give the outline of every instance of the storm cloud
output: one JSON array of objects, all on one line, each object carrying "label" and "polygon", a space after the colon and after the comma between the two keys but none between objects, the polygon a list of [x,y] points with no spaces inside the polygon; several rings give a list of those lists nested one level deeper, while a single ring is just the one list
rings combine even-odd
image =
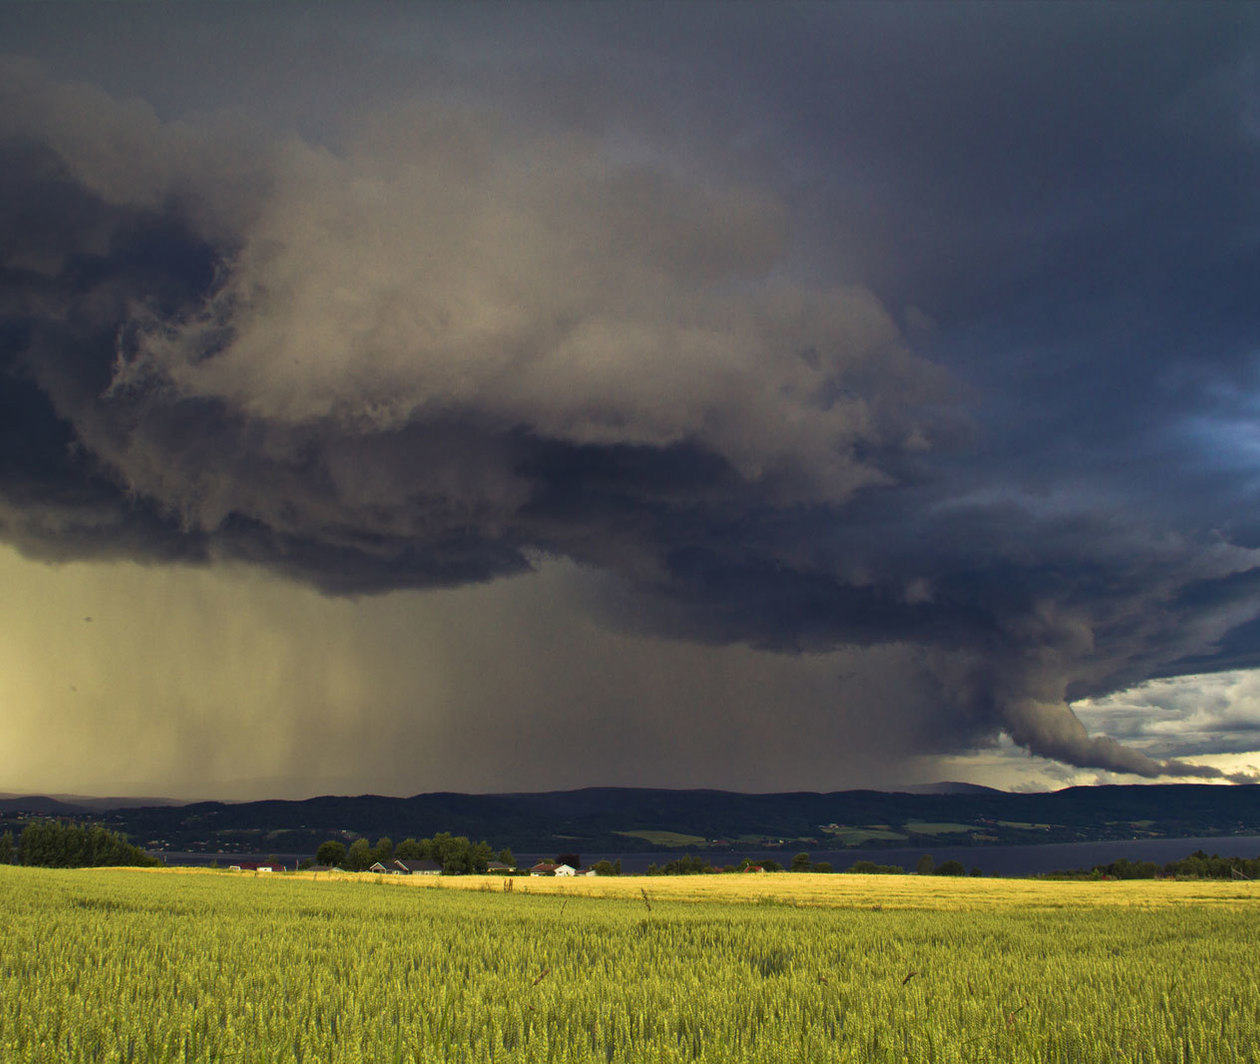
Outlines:
[{"label": "storm cloud", "polygon": [[[402,97],[396,89],[280,130],[249,105],[199,113],[73,80],[20,56],[0,70],[0,535],[30,557],[259,567],[336,596],[454,587],[560,566],[567,594],[604,627],[631,637],[822,659],[860,647],[879,655],[906,754],[966,751],[1006,735],[1030,752],[1069,764],[1143,776],[1221,777],[1223,770],[1086,731],[1070,704],[1160,677],[1252,667],[1260,649],[1260,557],[1254,520],[1257,120],[1255,20],[1243,9],[927,9],[745,9],[715,29],[711,9],[668,17],[674,33],[660,40],[661,9],[570,16],[573,42],[560,50],[538,24],[511,28],[529,48],[490,47],[483,27],[446,17],[445,64]],[[813,687],[792,727],[821,735],[867,727],[840,677],[830,696]],[[694,727],[718,729],[699,697]]]}]

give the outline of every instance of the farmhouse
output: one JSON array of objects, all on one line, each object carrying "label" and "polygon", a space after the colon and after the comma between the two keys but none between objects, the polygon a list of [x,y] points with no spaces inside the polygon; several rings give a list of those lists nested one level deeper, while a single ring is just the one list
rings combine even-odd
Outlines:
[{"label": "farmhouse", "polygon": [[552,875],[559,877],[564,876],[569,877],[576,875],[576,870],[573,866],[566,864],[560,864],[555,866]]},{"label": "farmhouse", "polygon": [[286,866],[281,862],[269,860],[253,862],[244,861],[228,865],[229,871],[248,871],[269,873],[286,871]]},{"label": "farmhouse", "polygon": [[557,864],[554,862],[544,860],[539,862],[530,868],[529,873],[532,876],[552,876],[556,874]]}]

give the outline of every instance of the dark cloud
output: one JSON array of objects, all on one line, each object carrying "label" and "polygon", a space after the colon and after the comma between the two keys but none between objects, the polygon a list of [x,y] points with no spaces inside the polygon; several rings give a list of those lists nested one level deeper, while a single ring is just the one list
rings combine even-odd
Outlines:
[{"label": "dark cloud", "polygon": [[[1074,764],[1148,776],[1221,773],[1088,734],[1067,703],[1162,675],[1256,664],[1260,569],[1247,520],[1258,487],[1248,462],[1224,457],[1253,417],[1257,143],[1254,18],[1240,9],[897,8],[740,11],[716,25],[711,8],[680,15],[662,39],[656,10],[572,21],[594,57],[530,79],[556,46],[520,28],[529,49],[488,48],[483,71],[384,110],[364,95],[351,127],[284,139],[245,119],[183,120],[11,63],[3,76],[0,314],[0,532],[26,552],[45,558],[244,559],[343,595],[491,580],[556,556],[584,566],[586,604],[608,624],[678,638],[809,654],[846,646],[912,646],[924,674],[911,715],[934,750],[961,750],[1004,732],[1031,751]],[[450,18],[445,61],[472,64],[482,29]],[[620,36],[596,43],[612,18]]]}]

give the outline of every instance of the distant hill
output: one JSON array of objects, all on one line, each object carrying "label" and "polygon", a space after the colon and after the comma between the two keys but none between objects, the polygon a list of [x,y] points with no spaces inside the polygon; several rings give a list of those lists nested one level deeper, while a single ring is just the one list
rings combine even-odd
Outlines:
[{"label": "distant hill", "polygon": [[895,789],[897,793],[923,794],[930,795],[961,794],[1002,794],[1009,793],[999,789],[965,782],[946,781],[934,783],[909,785],[902,786]]},{"label": "distant hill", "polygon": [[[95,819],[145,847],[194,852],[312,852],[324,839],[389,836],[396,841],[447,831],[526,852],[657,852],[871,848],[941,844],[972,846],[1004,844],[1260,834],[1260,786],[1182,785],[1079,787],[1041,794],[1018,794],[968,786],[942,793],[856,791],[752,794],[719,791],[597,788],[560,792],[483,795],[436,793],[403,798],[366,795],[351,797],[327,796],[301,801],[217,802],[79,811],[56,805],[29,812]],[[10,811],[0,816],[0,827],[20,822],[23,815]]]},{"label": "distant hill", "polygon": [[69,816],[103,812],[122,808],[139,807],[172,806],[188,804],[175,799],[156,797],[95,797],[65,794],[41,795],[21,795],[9,793],[0,793],[0,813],[13,812],[30,812],[53,816]]},{"label": "distant hill", "polygon": [[59,800],[49,796],[6,796],[0,796],[0,814],[35,814],[57,817],[76,816],[96,812],[86,806]]}]

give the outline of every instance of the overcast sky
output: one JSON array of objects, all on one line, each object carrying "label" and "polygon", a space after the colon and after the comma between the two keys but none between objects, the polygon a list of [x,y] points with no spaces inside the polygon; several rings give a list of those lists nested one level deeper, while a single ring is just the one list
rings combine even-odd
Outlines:
[{"label": "overcast sky", "polygon": [[0,648],[0,790],[232,797],[631,785],[824,790],[956,778],[1025,790],[1104,780],[1249,781],[1260,763],[1260,257],[1260,22],[1249,5],[699,5],[3,6],[0,14]]}]

